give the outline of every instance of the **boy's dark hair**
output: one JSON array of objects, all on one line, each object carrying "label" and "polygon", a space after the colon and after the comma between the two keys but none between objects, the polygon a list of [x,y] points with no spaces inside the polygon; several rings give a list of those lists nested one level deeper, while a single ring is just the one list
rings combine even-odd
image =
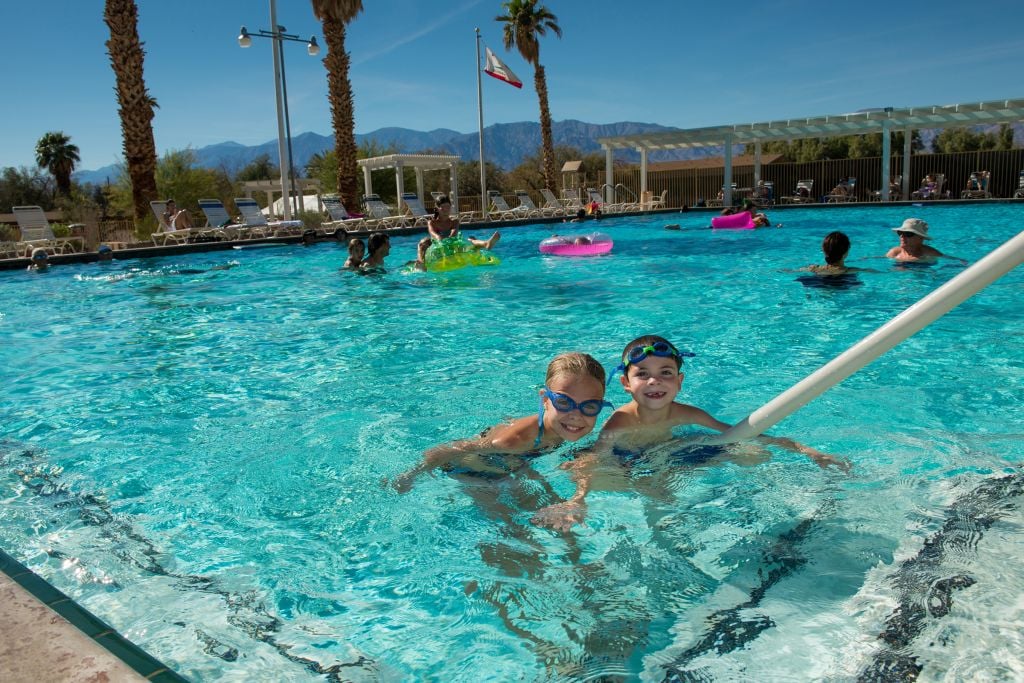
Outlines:
[{"label": "boy's dark hair", "polygon": [[577,352],[568,352],[556,356],[549,364],[547,371],[545,382],[550,383],[553,378],[560,375],[581,376],[589,376],[599,381],[603,387],[606,380],[605,370],[598,361],[588,354]]},{"label": "boy's dark hair", "polygon": [[[659,342],[667,344],[673,348],[676,346],[663,337],[655,335],[644,335],[633,340],[625,346],[621,355],[621,360],[625,363],[630,351],[638,347],[643,347],[650,346]],[[677,370],[681,369],[682,363],[683,362],[681,356],[677,355],[672,357],[677,365]]]},{"label": "boy's dark hair", "polygon": [[847,235],[840,231],[835,231],[828,234],[823,240],[822,247],[827,265],[834,265],[839,264],[850,249],[850,241]]},{"label": "boy's dark hair", "polygon": [[381,247],[389,242],[389,237],[386,233],[376,232],[371,235],[368,240],[368,251],[370,255],[375,254]]}]

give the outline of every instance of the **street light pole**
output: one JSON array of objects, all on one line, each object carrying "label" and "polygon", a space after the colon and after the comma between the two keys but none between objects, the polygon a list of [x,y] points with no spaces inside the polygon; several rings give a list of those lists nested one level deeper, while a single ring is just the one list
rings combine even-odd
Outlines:
[{"label": "street light pole", "polygon": [[295,200],[294,183],[294,171],[292,167],[292,157],[290,123],[288,113],[283,47],[285,40],[306,43],[308,52],[313,57],[320,52],[315,36],[307,40],[292,34],[285,33],[285,28],[277,24],[276,15],[276,0],[270,0],[270,16],[272,31],[262,30],[250,34],[243,25],[238,38],[239,46],[246,49],[252,45],[252,36],[269,38],[274,41],[273,49],[274,81],[278,123],[278,145],[284,219],[288,220],[292,218],[290,202]]}]

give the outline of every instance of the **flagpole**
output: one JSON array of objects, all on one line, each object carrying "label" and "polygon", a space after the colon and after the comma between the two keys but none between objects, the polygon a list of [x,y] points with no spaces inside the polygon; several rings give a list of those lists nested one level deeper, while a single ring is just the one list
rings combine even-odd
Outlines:
[{"label": "flagpole", "polygon": [[486,219],[488,214],[487,199],[487,192],[485,174],[484,149],[484,132],[482,96],[482,82],[480,62],[480,42],[481,40],[479,28],[476,28],[476,64],[478,95],[479,142],[480,189],[481,187],[481,211],[484,219]]}]

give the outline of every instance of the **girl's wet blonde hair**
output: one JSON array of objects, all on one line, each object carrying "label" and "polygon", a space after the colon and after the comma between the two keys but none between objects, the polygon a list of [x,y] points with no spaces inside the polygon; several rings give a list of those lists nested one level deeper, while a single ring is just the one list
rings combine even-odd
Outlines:
[{"label": "girl's wet blonde hair", "polygon": [[577,352],[568,352],[556,356],[548,365],[545,382],[550,383],[556,376],[589,376],[597,380],[603,386],[605,382],[606,375],[603,367],[598,361],[588,354]]}]

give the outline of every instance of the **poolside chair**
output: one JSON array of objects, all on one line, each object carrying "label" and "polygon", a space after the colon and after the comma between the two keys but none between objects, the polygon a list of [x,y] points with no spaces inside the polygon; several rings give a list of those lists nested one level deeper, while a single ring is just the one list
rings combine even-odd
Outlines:
[{"label": "poolside chair", "polygon": [[564,188],[562,191],[563,198],[561,200],[566,209],[566,214],[575,214],[579,209],[584,208],[577,189],[571,188]]},{"label": "poolside chair", "polygon": [[487,213],[489,217],[493,217],[499,220],[514,220],[528,217],[524,210],[510,208],[501,193],[495,190],[488,190],[488,195],[489,209]]},{"label": "poolside chair", "polygon": [[991,173],[988,171],[976,171],[971,173],[968,180],[967,187],[961,194],[961,199],[988,199],[992,197],[989,188]]},{"label": "poolside chair", "polygon": [[392,215],[388,207],[377,194],[367,194],[363,199],[366,210],[370,217],[367,221],[367,227],[374,228],[392,229],[406,226],[406,221],[405,217]]},{"label": "poolside chair", "polygon": [[[895,175],[890,178],[889,189],[889,201],[897,201],[901,198],[902,188],[902,175]],[[882,195],[882,190],[870,191],[868,197],[869,201],[881,201]]]},{"label": "poolside chair", "polygon": [[185,244],[192,235],[200,232],[192,228],[176,229],[172,226],[168,225],[164,218],[167,205],[167,200],[156,200],[150,202],[152,210],[158,222],[158,230],[150,235],[155,246],[166,245],[169,240],[177,244]]},{"label": "poolside chair", "polygon": [[519,205],[512,210],[521,210],[529,217],[553,217],[557,215],[554,210],[536,206],[529,194],[526,190],[517,190],[515,192]]},{"label": "poolside chair", "polygon": [[1024,198],[1024,169],[1019,174],[1018,188],[1015,192],[1013,196],[1015,198]]},{"label": "poolside chair", "polygon": [[84,241],[80,237],[64,238],[57,238],[54,233],[41,207],[33,205],[27,206],[15,206],[12,210],[17,220],[21,236],[20,241],[16,243],[16,249],[28,256],[34,248],[44,248],[49,253],[55,254],[74,253],[77,245],[80,249],[84,249]]},{"label": "poolside chair", "polygon": [[262,212],[257,202],[250,198],[235,198],[235,204],[243,216],[244,229],[254,236],[262,230],[264,235],[268,234],[275,237],[285,235],[301,235],[304,229],[304,223],[300,220],[274,221],[270,222]]},{"label": "poolside chair", "polygon": [[218,199],[201,199],[197,201],[207,220],[207,226],[201,229],[203,237],[232,240],[242,238],[260,236],[267,236],[267,230],[259,226],[250,229],[246,226],[235,222],[228,213],[222,202]]},{"label": "poolside chair", "polygon": [[846,177],[839,180],[837,184],[831,193],[825,196],[826,203],[839,203],[852,202],[856,201],[855,187],[856,183],[856,178],[850,177]]},{"label": "poolside chair", "polygon": [[599,212],[607,214],[614,213],[619,211],[621,207],[613,203],[608,203],[597,189],[586,187],[587,201],[586,199],[588,214],[593,206],[596,202]]},{"label": "poolside chair", "polygon": [[798,180],[797,184],[792,196],[783,199],[791,203],[814,203],[815,199],[813,193],[814,179],[806,179],[804,180]]},{"label": "poolside chair", "polygon": [[760,180],[755,188],[753,188],[751,196],[751,202],[758,207],[771,206],[775,204],[774,189],[774,181],[768,181]]},{"label": "poolside chair", "polygon": [[325,196],[321,198],[325,208],[330,218],[330,221],[322,223],[320,227],[325,234],[334,234],[339,229],[346,231],[349,229],[358,229],[366,226],[366,221],[364,217],[350,215],[338,196]]},{"label": "poolside chair", "polygon": [[937,172],[926,176],[922,181],[920,188],[910,195],[914,199],[930,200],[944,198],[943,191],[943,187],[945,183],[945,175]]},{"label": "poolside chair", "polygon": [[567,215],[567,207],[556,197],[552,191],[547,188],[541,188],[540,192],[545,200],[545,204],[541,208],[547,209],[553,211],[555,215]]},{"label": "poolside chair", "polygon": [[649,204],[647,207],[648,210],[660,209],[665,208],[668,190],[666,189],[661,192],[660,196],[652,196]]},{"label": "poolside chair", "polygon": [[405,204],[410,215],[402,216],[406,219],[408,227],[422,227],[427,225],[429,219],[433,217],[433,212],[427,210],[424,206],[422,201],[415,192],[406,192],[401,195],[400,205]]}]

